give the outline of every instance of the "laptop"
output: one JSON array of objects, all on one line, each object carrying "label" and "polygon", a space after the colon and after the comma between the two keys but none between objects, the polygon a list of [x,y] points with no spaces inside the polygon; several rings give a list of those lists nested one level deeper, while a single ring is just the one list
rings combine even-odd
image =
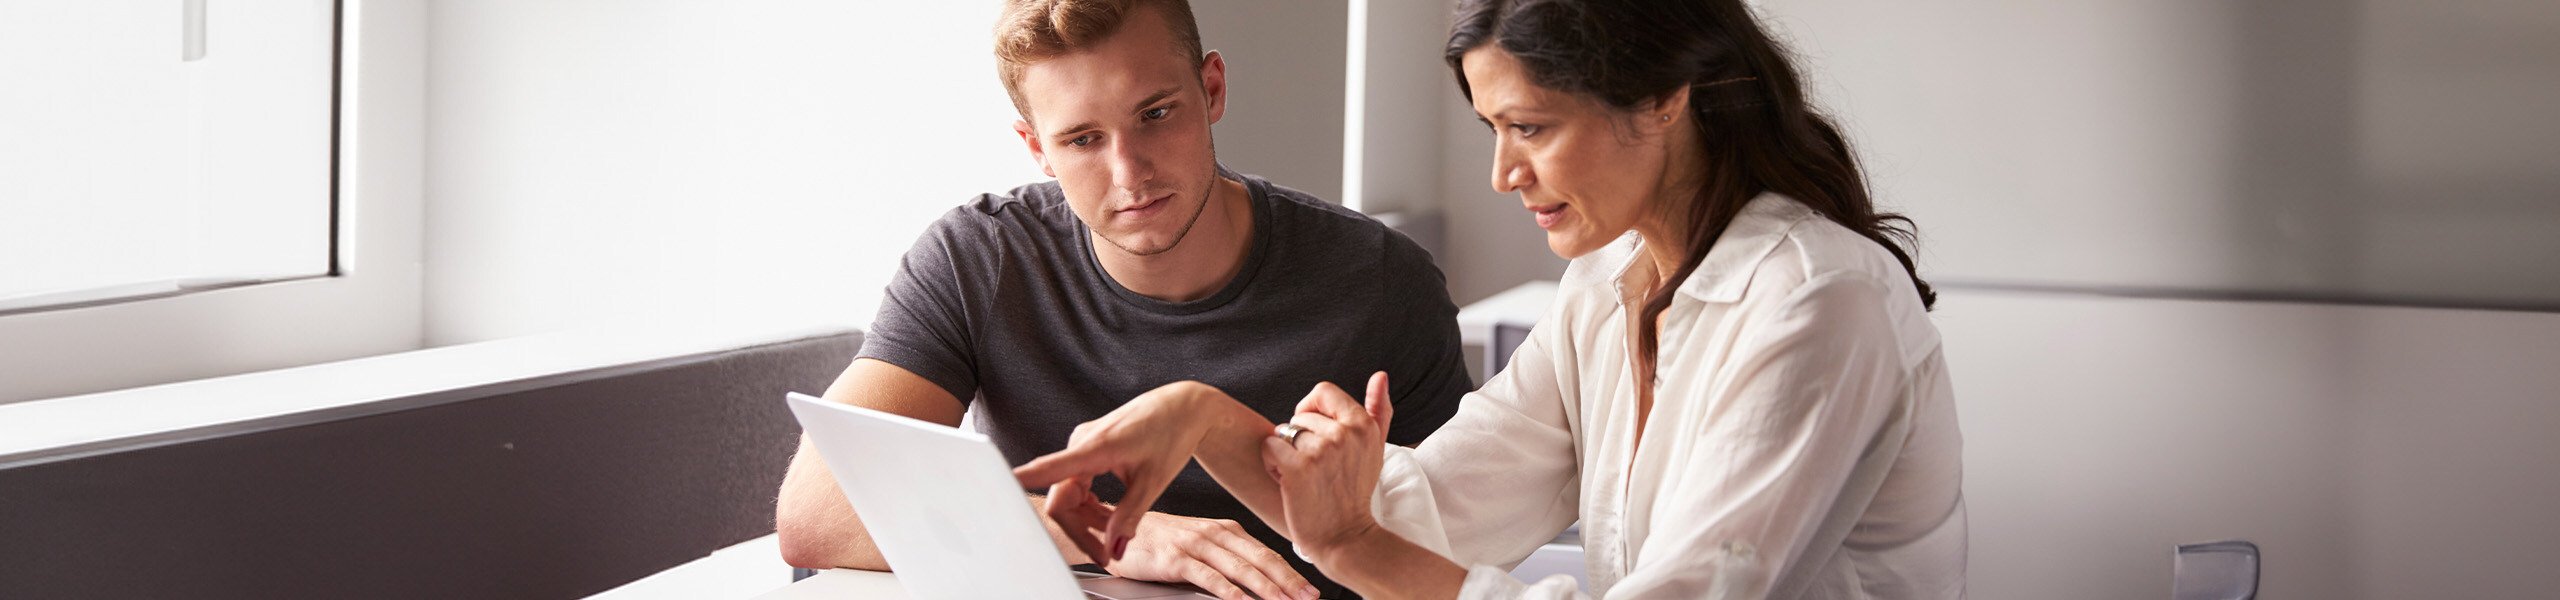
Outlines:
[{"label": "laptop", "polygon": [[923,600],[982,598],[1137,600],[1163,598],[1213,598],[1194,589],[1070,571],[997,448],[982,434],[791,392],[788,405],[835,477],[881,554],[911,597]]}]

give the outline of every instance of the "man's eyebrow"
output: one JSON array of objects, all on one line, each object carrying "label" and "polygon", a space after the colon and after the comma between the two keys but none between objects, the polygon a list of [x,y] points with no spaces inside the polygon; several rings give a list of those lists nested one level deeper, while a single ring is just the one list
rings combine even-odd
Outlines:
[{"label": "man's eyebrow", "polygon": [[[1180,86],[1166,88],[1152,93],[1137,103],[1132,112],[1142,111],[1154,104],[1180,93]],[[1097,121],[1085,121],[1063,128],[1049,135],[1056,136],[1070,135],[1100,128],[1101,124]]]},{"label": "man's eyebrow", "polygon": [[1052,136],[1068,136],[1091,130],[1097,129],[1101,126],[1098,121],[1085,121],[1070,126],[1049,134]]},{"label": "man's eyebrow", "polygon": [[1132,112],[1142,111],[1155,104],[1180,92],[1180,86],[1175,86],[1156,91],[1138,102]]}]

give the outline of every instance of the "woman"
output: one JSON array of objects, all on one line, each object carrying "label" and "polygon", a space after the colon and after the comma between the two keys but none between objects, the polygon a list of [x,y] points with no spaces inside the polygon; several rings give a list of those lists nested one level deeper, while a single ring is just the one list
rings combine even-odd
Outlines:
[{"label": "woman", "polygon": [[[1322,570],[1371,598],[1564,597],[1578,594],[1568,577],[1524,584],[1505,570],[1579,519],[1593,592],[1609,597],[1946,598],[1963,596],[1966,531],[1953,396],[1936,331],[1925,316],[1933,297],[1902,246],[1908,220],[1876,212],[1843,137],[1809,107],[1796,70],[1738,0],[1469,0],[1462,5],[1445,55],[1470,102],[1495,135],[1494,189],[1519,193],[1555,253],[1572,259],[1554,307],[1501,373],[1470,395],[1446,427],[1415,449],[1386,447],[1382,434],[1391,418],[1383,372],[1370,381],[1365,404],[1321,383],[1278,428],[1215,389],[1194,383],[1169,384],[1078,430],[1068,449],[1017,469],[1025,485],[1053,485],[1048,510],[1095,557],[1113,556],[1159,488],[1193,457]],[[1097,502],[1085,487],[1102,472],[1120,476],[1131,490],[1116,509]]]}]

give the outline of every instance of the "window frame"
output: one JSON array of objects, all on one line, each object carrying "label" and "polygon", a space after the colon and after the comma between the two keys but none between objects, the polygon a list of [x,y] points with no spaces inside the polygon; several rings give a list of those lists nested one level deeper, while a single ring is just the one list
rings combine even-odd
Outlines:
[{"label": "window frame", "polygon": [[426,6],[414,0],[334,0],[333,43],[329,268],[327,274],[189,286],[171,283],[156,291],[0,311],[0,404],[288,367],[415,349],[422,341],[421,283],[426,29]]}]

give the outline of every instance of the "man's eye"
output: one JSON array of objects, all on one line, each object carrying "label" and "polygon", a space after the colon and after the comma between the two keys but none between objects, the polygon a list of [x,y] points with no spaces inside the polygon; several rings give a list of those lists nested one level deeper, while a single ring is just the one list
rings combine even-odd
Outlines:
[{"label": "man's eye", "polygon": [[1090,135],[1083,135],[1067,141],[1068,145],[1081,148],[1086,147],[1094,140],[1094,136]]},{"label": "man's eye", "polygon": [[1141,115],[1145,119],[1151,121],[1161,120],[1169,116],[1169,108],[1159,107],[1146,111]]}]

